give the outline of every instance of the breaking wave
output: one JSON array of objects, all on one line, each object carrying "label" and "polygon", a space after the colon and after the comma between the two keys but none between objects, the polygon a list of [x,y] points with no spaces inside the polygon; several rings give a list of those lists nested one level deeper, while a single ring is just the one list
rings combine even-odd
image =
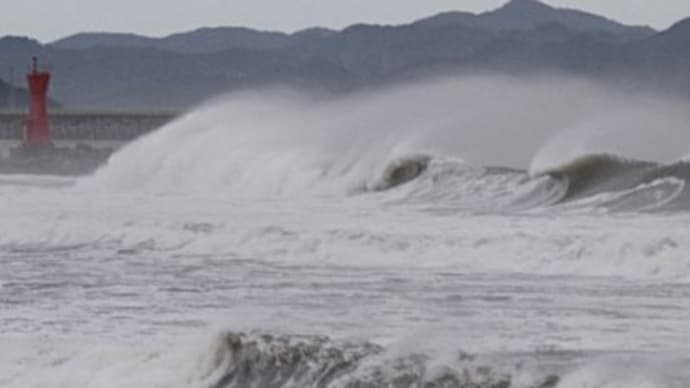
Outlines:
[{"label": "breaking wave", "polygon": [[[459,350],[439,352],[429,349],[401,352],[393,346],[387,347],[369,342],[343,342],[320,336],[279,335],[255,333],[226,332],[216,336],[207,345],[185,350],[182,357],[177,353],[181,350],[173,346],[164,351],[149,350],[140,355],[133,346],[126,352],[105,352],[95,359],[85,360],[73,353],[62,357],[57,354],[50,357],[60,358],[40,366],[51,373],[9,375],[0,379],[8,387],[46,386],[45,380],[50,379],[49,386],[85,386],[89,385],[143,387],[158,386],[212,388],[237,388],[252,387],[275,388],[299,387],[330,388],[373,388],[386,387],[409,388],[514,388],[629,387],[672,388],[686,386],[688,359],[666,357],[662,355],[602,354],[573,351],[546,350],[520,353],[502,353],[474,355]],[[90,368],[82,370],[83,362],[88,362]],[[73,373],[73,368],[78,368],[80,373]]]},{"label": "breaking wave", "polygon": [[551,351],[547,350],[529,353],[478,355],[457,351],[442,356],[423,351],[401,355],[373,343],[338,343],[326,337],[282,336],[235,333],[227,333],[218,337],[214,345],[214,381],[209,386],[213,388],[229,388],[253,386],[272,388],[288,387],[365,388],[393,387],[404,388],[422,387],[429,388],[564,388],[589,386],[667,388],[684,386],[687,361],[677,358],[673,361],[633,355],[597,355],[584,352]]},{"label": "breaking wave", "polygon": [[405,191],[404,199],[455,206],[484,211],[505,211],[526,210],[538,208],[565,209],[579,208],[618,211],[667,211],[690,210],[690,193],[685,189],[690,177],[690,162],[683,161],[670,164],[665,164],[628,159],[613,155],[599,154],[582,157],[561,166],[530,174],[525,171],[507,168],[473,167],[461,162],[440,158],[430,160],[426,168]]},{"label": "breaking wave", "polygon": [[401,158],[387,166],[379,182],[376,184],[375,189],[381,191],[390,189],[412,181],[417,178],[427,170],[431,157],[420,155]]},{"label": "breaking wave", "polygon": [[[365,123],[355,122],[347,133],[339,128],[333,130],[333,118],[323,106],[302,112],[284,103],[248,104],[240,103],[203,108],[130,145],[113,156],[104,167],[93,176],[82,182],[82,186],[102,188],[112,191],[145,190],[156,192],[186,192],[219,193],[228,196],[247,196],[253,198],[285,197],[307,195],[347,195],[370,191],[387,190],[415,179],[425,171],[431,158],[424,148],[413,146],[412,134],[403,128],[395,128],[396,135],[383,131],[372,131]],[[233,125],[228,125],[224,119],[228,116],[233,117]]]},{"label": "breaking wave", "polygon": [[546,170],[538,174],[558,181],[568,189],[558,203],[586,203],[617,210],[631,211],[640,210],[690,210],[690,194],[686,190],[686,184],[690,176],[690,163],[683,161],[671,164],[665,164],[621,158],[613,155],[600,154],[580,158],[563,166]]},{"label": "breaking wave", "polygon": [[[228,388],[252,386],[269,387],[335,387],[342,388],[387,387],[470,388],[509,388],[519,367],[501,369],[478,361],[475,357],[459,352],[448,365],[435,365],[435,360],[422,353],[392,358],[383,347],[371,343],[351,344],[338,344],[325,337],[277,337],[270,335],[263,336],[229,333],[219,337],[216,347],[218,377],[211,387],[216,388]],[[544,376],[531,386],[538,388],[555,387],[559,381],[558,376]]]},{"label": "breaking wave", "polygon": [[172,192],[193,190],[257,197],[308,195],[358,195],[369,192],[386,192],[385,199],[397,201],[446,206],[479,211],[513,211],[548,208],[564,209],[577,208],[592,208],[616,211],[645,211],[690,210],[690,195],[685,188],[690,176],[690,162],[664,164],[623,158],[605,154],[585,156],[563,165],[534,173],[510,168],[474,166],[457,157],[429,152],[414,152],[403,142],[375,143],[363,148],[360,143],[342,152],[312,148],[299,148],[288,146],[262,148],[258,144],[234,150],[230,156],[224,149],[221,153],[193,151],[203,161],[166,156],[141,164],[132,164],[129,160],[143,160],[151,148],[149,144],[160,140],[155,135],[116,155],[107,167],[82,184],[121,190],[144,189]]},{"label": "breaking wave", "polygon": [[[346,196],[385,192],[384,200],[411,202],[479,211],[511,211],[549,208],[570,209],[593,208],[615,211],[690,210],[690,198],[685,188],[690,172],[690,161],[667,165],[619,157],[612,154],[582,154],[569,162],[532,172],[513,168],[492,167],[476,154],[503,154],[507,143],[511,144],[510,153],[534,155],[538,148],[520,143],[527,137],[535,135],[517,131],[515,123],[491,122],[492,114],[486,113],[479,122],[468,121],[468,115],[456,108],[450,97],[465,97],[472,89],[486,86],[483,80],[475,85],[471,82],[446,86],[434,85],[433,94],[424,86],[336,101],[314,101],[302,96],[273,94],[239,95],[222,102],[200,108],[118,152],[95,175],[80,182],[80,186],[112,191],[142,190],[160,193],[182,193],[195,192],[230,197],[270,198],[322,196]],[[521,91],[525,85],[509,84],[507,90]],[[546,122],[534,123],[544,135]],[[468,131],[457,129],[464,123],[470,127]],[[421,100],[418,95],[432,96]],[[402,108],[411,104],[409,111]]]},{"label": "breaking wave", "polygon": [[397,163],[389,167],[396,173],[386,180],[392,183],[384,189],[393,189],[405,183],[413,182],[404,188],[396,188],[404,194],[402,200],[440,204],[483,211],[512,211],[542,208],[559,209],[583,208],[616,211],[667,211],[690,210],[690,193],[685,189],[690,176],[690,161],[665,164],[621,158],[613,155],[600,154],[583,157],[559,167],[548,169],[532,175],[525,171],[507,168],[485,167],[473,167],[461,161],[440,157],[421,164],[402,164],[402,171],[397,170]]}]

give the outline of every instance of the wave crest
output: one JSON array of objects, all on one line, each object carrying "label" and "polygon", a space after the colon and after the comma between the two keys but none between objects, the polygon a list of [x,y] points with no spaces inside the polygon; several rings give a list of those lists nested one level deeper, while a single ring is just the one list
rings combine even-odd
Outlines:
[{"label": "wave crest", "polygon": [[579,158],[562,166],[545,170],[537,175],[547,175],[562,182],[568,186],[567,194],[561,200],[565,201],[590,196],[604,192],[626,189],[634,187],[643,175],[645,169],[655,165],[651,163],[638,161],[607,154],[597,154]]},{"label": "wave crest", "polygon": [[[452,366],[434,366],[430,358],[422,354],[411,355],[401,358],[387,358],[383,347],[369,343],[355,344],[338,344],[325,337],[250,335],[239,333],[227,333],[219,337],[218,344],[223,361],[221,377],[210,387],[215,388],[230,388],[251,386],[272,388],[300,386],[306,387],[359,388],[394,387],[405,388],[419,387],[436,388],[509,388],[513,377],[510,372],[500,372],[491,366],[478,363],[475,357],[460,352]],[[533,388],[554,388],[559,379],[553,375],[537,378]],[[516,372],[520,367],[514,366],[512,372]]]},{"label": "wave crest", "polygon": [[560,203],[582,202],[602,206],[610,209],[627,211],[644,210],[690,210],[690,194],[686,189],[686,184],[690,178],[690,162],[683,161],[670,164],[664,164],[623,158],[615,155],[599,154],[582,157],[561,166],[543,171],[539,175],[550,177],[568,188]]},{"label": "wave crest", "polygon": [[375,185],[374,189],[378,191],[387,190],[413,181],[426,171],[432,158],[430,156],[422,155],[412,155],[414,156],[403,157],[390,163],[385,169],[379,183]]}]

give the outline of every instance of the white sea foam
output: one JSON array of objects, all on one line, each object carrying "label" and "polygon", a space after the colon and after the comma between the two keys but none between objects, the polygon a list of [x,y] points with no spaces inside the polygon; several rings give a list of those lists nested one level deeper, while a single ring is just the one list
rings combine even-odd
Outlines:
[{"label": "white sea foam", "polygon": [[596,387],[609,388],[667,388],[672,386],[670,377],[681,378],[684,373],[678,370],[677,360],[665,359],[652,360],[632,355],[627,356],[605,357],[591,361],[565,376],[559,387],[566,388]]}]

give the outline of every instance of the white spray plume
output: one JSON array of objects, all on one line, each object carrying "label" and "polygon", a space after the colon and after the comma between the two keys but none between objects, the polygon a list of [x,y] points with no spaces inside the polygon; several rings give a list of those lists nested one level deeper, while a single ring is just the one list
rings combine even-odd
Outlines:
[{"label": "white spray plume", "polygon": [[[514,78],[483,76],[439,79],[344,97],[320,100],[284,90],[253,91],[218,98],[131,145],[112,157],[107,166],[85,183],[110,190],[129,189],[137,190],[223,192],[256,196],[288,195],[302,192],[335,193],[349,192],[374,187],[387,165],[410,154],[438,153],[463,159],[474,164],[540,169],[559,164],[590,152],[613,152],[623,156],[672,159],[686,153],[690,135],[684,126],[690,119],[690,112],[682,103],[659,97],[631,97],[596,86],[589,82],[553,77]],[[537,153],[544,143],[554,136],[543,152]],[[556,136],[566,132],[565,142]]]}]

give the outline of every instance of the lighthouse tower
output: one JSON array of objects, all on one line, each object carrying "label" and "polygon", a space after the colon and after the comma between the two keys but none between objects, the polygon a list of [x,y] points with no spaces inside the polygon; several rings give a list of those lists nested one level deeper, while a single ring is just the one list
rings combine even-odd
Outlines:
[{"label": "lighthouse tower", "polygon": [[30,93],[30,100],[29,115],[26,122],[24,132],[24,146],[33,149],[52,147],[52,139],[49,126],[47,107],[47,95],[51,76],[49,72],[42,72],[38,70],[37,58],[34,56],[32,70],[26,75]]}]

